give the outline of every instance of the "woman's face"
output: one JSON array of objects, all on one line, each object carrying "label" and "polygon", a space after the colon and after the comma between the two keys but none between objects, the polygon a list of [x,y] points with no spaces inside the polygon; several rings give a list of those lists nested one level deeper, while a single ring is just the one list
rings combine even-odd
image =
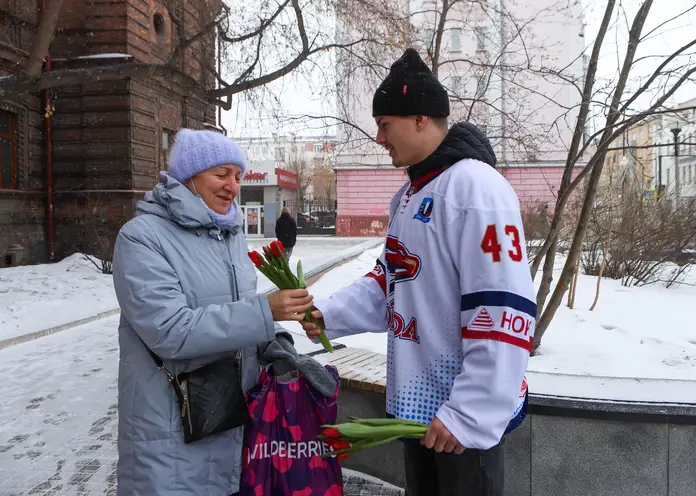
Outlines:
[{"label": "woman's face", "polygon": [[219,214],[224,215],[228,213],[233,201],[239,193],[242,173],[241,168],[236,165],[223,165],[203,171],[189,180],[186,185],[194,194],[200,195],[203,200],[210,209]]}]

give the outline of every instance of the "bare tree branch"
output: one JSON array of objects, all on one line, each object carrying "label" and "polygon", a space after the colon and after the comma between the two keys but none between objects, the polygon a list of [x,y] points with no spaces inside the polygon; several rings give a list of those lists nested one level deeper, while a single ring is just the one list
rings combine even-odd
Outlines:
[{"label": "bare tree branch", "polygon": [[59,18],[63,0],[50,0],[46,8],[42,14],[37,34],[28,57],[26,63],[23,73],[26,78],[34,78],[40,75],[43,63],[55,34],[56,28]]},{"label": "bare tree branch", "polygon": [[[606,147],[614,140],[602,139],[606,142],[604,150],[598,152],[595,156],[595,161],[585,193],[585,197],[578,223],[570,250],[558,282],[545,309],[537,321],[537,326],[535,331],[536,347],[540,345],[542,338],[558,308],[566,291],[582,248],[582,244],[586,231],[590,215],[594,206],[594,201],[606,154]],[[640,41],[643,28],[652,5],[652,0],[645,0],[641,5],[635,17],[630,30],[628,44],[623,64],[610,106],[610,112],[607,118],[608,125],[614,125],[620,116],[620,103],[622,99]],[[611,132],[607,129],[604,136],[608,138]]]},{"label": "bare tree branch", "polygon": [[616,0],[608,0],[602,22],[593,49],[587,71],[582,97],[582,101],[565,166],[559,189],[559,194],[547,241],[536,255],[531,267],[532,278],[534,278],[542,260],[545,260],[543,276],[537,295],[537,313],[541,314],[553,280],[553,271],[558,243],[558,235],[562,218],[562,208],[558,203],[569,186],[574,172],[575,158],[582,139],[585,133],[585,128],[589,112],[592,95],[601,49],[613,15]]}]

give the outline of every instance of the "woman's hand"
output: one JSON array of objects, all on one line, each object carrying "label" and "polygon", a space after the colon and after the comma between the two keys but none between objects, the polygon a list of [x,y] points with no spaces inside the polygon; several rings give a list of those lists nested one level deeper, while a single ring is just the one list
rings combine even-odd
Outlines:
[{"label": "woman's hand", "polygon": [[[318,338],[322,330],[314,323],[303,320],[301,320],[301,324],[307,335],[309,339],[314,339]],[[322,328],[326,326],[324,326],[323,316],[322,312],[318,310],[314,310],[311,315],[315,319],[319,322]]]},{"label": "woman's hand", "polygon": [[268,301],[270,306],[274,321],[302,321],[305,317],[305,312],[312,308],[313,297],[304,289],[294,289],[292,290],[283,290],[274,292],[268,295]]}]

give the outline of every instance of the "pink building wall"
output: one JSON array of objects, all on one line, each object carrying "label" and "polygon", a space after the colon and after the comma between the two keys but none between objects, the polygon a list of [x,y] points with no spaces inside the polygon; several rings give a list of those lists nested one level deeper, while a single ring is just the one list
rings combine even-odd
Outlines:
[{"label": "pink building wall", "polygon": [[[408,180],[404,170],[392,168],[368,169],[364,167],[358,169],[337,169],[337,196],[338,204],[336,236],[384,236],[387,230],[389,202],[398,189]],[[553,210],[557,193],[564,167],[544,167],[534,166],[502,169],[501,171],[515,189],[523,208],[542,202],[547,202],[549,209]]]},{"label": "pink building wall", "polygon": [[363,167],[359,169],[340,169],[336,170],[338,208],[336,230],[337,236],[382,236],[386,234],[389,212],[389,203],[394,194],[408,179],[404,169],[397,169],[392,167],[381,169],[368,169]]},{"label": "pink building wall", "polygon": [[523,207],[542,202],[547,202],[550,209],[553,210],[559,185],[563,174],[563,167],[533,167],[508,168],[501,170],[502,173],[514,188]]}]

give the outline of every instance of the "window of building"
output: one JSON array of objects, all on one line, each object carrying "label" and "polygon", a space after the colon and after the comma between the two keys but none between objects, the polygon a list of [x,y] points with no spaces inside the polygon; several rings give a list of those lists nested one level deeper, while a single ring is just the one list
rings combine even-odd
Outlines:
[{"label": "window of building", "polygon": [[487,32],[485,27],[475,27],[475,33],[477,44],[477,50],[486,50],[486,44]]},{"label": "window of building", "polygon": [[275,150],[275,159],[279,161],[283,161],[284,159],[284,151],[283,147],[276,147]]},{"label": "window of building", "polygon": [[481,98],[484,96],[486,88],[487,80],[485,76],[476,76],[477,88],[476,92],[476,96],[477,98]]},{"label": "window of building", "polygon": [[451,29],[451,51],[456,52],[462,51],[461,50],[461,33],[460,29],[456,28],[455,29]]},{"label": "window of building", "polygon": [[433,47],[434,31],[433,29],[425,29],[424,34],[423,42],[425,47],[429,50]]},{"label": "window of building", "polygon": [[316,153],[322,153],[324,150],[324,145],[322,144],[314,144],[313,147],[313,152]]},{"label": "window of building", "polygon": [[15,147],[14,126],[15,128],[14,118],[11,114],[0,111],[0,189],[17,189],[16,178]]},{"label": "window of building", "polygon": [[462,80],[461,76],[453,76],[452,78],[451,87],[451,91],[458,94],[461,90]]},{"label": "window of building", "polygon": [[156,13],[153,17],[153,28],[157,36],[160,40],[164,40],[166,33],[166,27],[164,18],[161,13]]},{"label": "window of building", "polygon": [[161,161],[160,168],[163,170],[168,170],[168,156],[174,141],[174,133],[169,130],[162,130],[161,139]]}]

